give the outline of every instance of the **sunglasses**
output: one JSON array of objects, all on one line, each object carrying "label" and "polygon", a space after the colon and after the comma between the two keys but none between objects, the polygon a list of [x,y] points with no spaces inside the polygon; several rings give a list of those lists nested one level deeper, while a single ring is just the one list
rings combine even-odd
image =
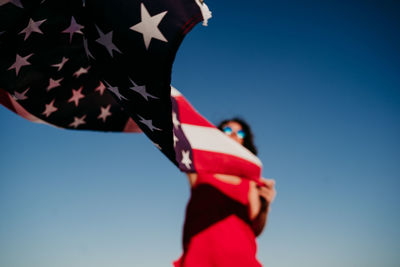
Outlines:
[{"label": "sunglasses", "polygon": [[[229,136],[233,134],[234,132],[232,128],[228,126],[227,126],[223,128],[223,132],[228,135],[229,135]],[[241,139],[244,139],[245,135],[245,132],[243,130],[239,130],[235,132],[236,136]]]}]

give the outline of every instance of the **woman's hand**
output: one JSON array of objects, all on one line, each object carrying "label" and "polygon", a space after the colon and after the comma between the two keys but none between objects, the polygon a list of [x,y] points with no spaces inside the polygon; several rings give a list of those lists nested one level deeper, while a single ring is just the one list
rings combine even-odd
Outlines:
[{"label": "woman's hand", "polygon": [[256,236],[260,235],[266,224],[268,211],[270,205],[273,201],[276,195],[275,185],[275,181],[272,179],[266,179],[262,178],[263,185],[261,186],[257,185],[254,181],[250,183],[249,201],[249,215],[252,222],[252,228]]},{"label": "woman's hand", "polygon": [[261,178],[261,182],[262,181],[264,185],[262,186],[258,186],[258,190],[259,196],[265,199],[267,204],[268,205],[274,201],[276,194],[275,185],[275,181],[276,180],[270,179]]},{"label": "woman's hand", "polygon": [[274,200],[276,193],[275,186],[275,182],[273,179],[269,179],[261,178],[263,184],[262,186],[258,185],[253,181],[250,182],[249,197],[249,215],[251,220],[255,219],[261,211],[267,209],[270,203]]}]

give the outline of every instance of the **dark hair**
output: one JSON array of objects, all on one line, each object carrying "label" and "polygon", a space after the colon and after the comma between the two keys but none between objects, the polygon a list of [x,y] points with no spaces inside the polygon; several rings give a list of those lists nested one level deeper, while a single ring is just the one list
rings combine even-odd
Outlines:
[{"label": "dark hair", "polygon": [[240,124],[242,128],[245,133],[245,136],[243,140],[243,146],[247,148],[249,150],[254,154],[257,155],[257,149],[254,144],[252,131],[248,123],[244,120],[240,118],[235,117],[231,119],[222,120],[217,127],[222,131],[223,126],[229,122],[235,122]]}]

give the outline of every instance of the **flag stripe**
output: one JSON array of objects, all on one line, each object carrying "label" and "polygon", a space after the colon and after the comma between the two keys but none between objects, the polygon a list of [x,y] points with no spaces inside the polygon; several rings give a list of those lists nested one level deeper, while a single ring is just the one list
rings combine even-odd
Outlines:
[{"label": "flag stripe", "polygon": [[243,158],[225,154],[226,153],[220,153],[213,151],[209,151],[193,149],[193,153],[194,163],[196,167],[197,172],[219,173],[223,174],[234,175],[239,177],[253,180],[257,182],[261,182],[259,180],[261,176],[261,168],[253,163],[243,159]]},{"label": "flag stripe", "polygon": [[180,121],[181,123],[194,125],[208,127],[215,127],[215,126],[198,113],[192,105],[181,95],[180,96],[176,96],[175,98],[178,104],[178,106],[180,117]]},{"label": "flag stripe", "polygon": [[262,165],[261,161],[253,154],[241,145],[233,140],[227,137],[218,129],[214,127],[213,128],[186,124],[182,124],[182,128],[185,135],[189,141],[191,145],[192,149],[202,150],[207,151],[227,154],[242,158],[255,164],[261,167]]},{"label": "flag stripe", "polygon": [[185,172],[198,172],[217,173],[233,175],[254,180],[260,182],[262,167],[261,161],[251,152],[247,149],[224,134],[198,112],[193,107],[177,89],[171,88],[171,94],[174,105],[173,115],[174,129],[174,139],[177,135],[177,143],[175,150],[180,169]]},{"label": "flag stripe", "polygon": [[123,132],[127,132],[138,133],[142,132],[138,125],[135,123],[133,119],[129,118],[123,130]]}]

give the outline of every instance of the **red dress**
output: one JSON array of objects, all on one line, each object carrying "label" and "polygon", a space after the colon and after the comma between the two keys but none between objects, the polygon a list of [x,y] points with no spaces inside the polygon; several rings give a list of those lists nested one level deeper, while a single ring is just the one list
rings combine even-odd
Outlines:
[{"label": "red dress", "polygon": [[255,236],[251,228],[248,213],[248,208],[249,202],[248,198],[250,181],[242,178],[240,183],[235,185],[223,182],[215,178],[210,174],[199,174],[196,183],[192,188],[191,198],[187,206],[183,235],[183,254],[180,259],[174,262],[174,267],[260,267],[261,265],[256,258],[256,249],[257,251]]}]

